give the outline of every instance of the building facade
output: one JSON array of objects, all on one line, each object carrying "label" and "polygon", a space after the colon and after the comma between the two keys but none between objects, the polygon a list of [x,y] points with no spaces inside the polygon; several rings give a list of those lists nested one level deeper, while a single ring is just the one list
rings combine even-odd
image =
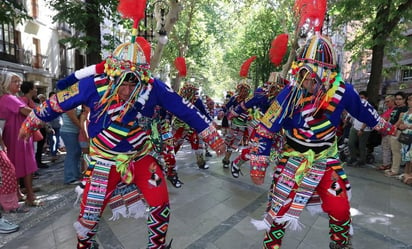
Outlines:
[{"label": "building facade", "polygon": [[61,23],[53,23],[52,18],[54,14],[46,0],[8,0],[22,4],[31,18],[20,23],[0,23],[0,70],[9,71],[17,73],[25,80],[34,82],[38,89],[38,93],[48,94],[51,91],[55,90],[55,82],[60,78],[65,76],[77,68],[85,66],[84,57],[79,50],[73,49],[67,49],[65,45],[59,43],[59,40],[72,35],[72,30],[68,25]]}]

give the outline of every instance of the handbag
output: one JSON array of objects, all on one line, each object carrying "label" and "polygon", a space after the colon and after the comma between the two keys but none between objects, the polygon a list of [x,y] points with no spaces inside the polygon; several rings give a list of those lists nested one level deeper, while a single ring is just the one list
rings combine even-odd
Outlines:
[{"label": "handbag", "polygon": [[412,144],[412,134],[400,133],[399,138],[398,136],[398,141],[402,144],[408,145]]}]

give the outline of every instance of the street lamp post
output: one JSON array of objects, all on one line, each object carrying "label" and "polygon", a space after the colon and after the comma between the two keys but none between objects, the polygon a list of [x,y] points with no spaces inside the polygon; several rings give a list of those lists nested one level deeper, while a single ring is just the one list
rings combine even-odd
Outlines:
[{"label": "street lamp post", "polygon": [[[165,0],[158,0],[152,3],[148,2],[145,12],[145,16],[143,22],[143,24],[139,30],[138,35],[144,37],[147,41],[152,42],[155,36],[155,30],[159,22],[160,27],[157,32],[158,40],[163,45],[168,42],[167,32],[165,29],[165,22],[166,16],[169,11],[169,6]],[[156,20],[156,13],[160,14],[159,21]]]}]

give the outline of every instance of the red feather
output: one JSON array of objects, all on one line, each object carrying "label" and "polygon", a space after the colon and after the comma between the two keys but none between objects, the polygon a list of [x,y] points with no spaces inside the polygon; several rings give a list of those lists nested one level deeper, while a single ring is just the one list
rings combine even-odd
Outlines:
[{"label": "red feather", "polygon": [[151,46],[150,44],[145,38],[141,37],[137,37],[136,39],[136,43],[138,43],[138,44],[141,48],[142,49],[146,59],[146,63],[149,64],[150,64],[151,56]]},{"label": "red feather", "polygon": [[123,18],[129,18],[133,19],[135,23],[137,23],[143,18],[145,14],[146,4],[146,0],[120,0],[118,6],[118,12],[122,14]]},{"label": "red feather", "polygon": [[269,52],[269,56],[270,60],[275,66],[279,66],[282,62],[283,58],[287,51],[288,39],[288,34],[279,34],[271,43],[271,48]]},{"label": "red feather", "polygon": [[187,69],[185,59],[184,57],[177,57],[174,62],[174,64],[176,68],[178,71],[180,77],[186,77],[187,73]]},{"label": "red feather", "polygon": [[299,26],[301,26],[307,22],[309,21],[309,25],[313,27],[315,31],[320,31],[323,25],[324,19],[326,13],[327,5],[327,0],[296,0],[294,8],[296,16],[299,18]]},{"label": "red feather", "polygon": [[252,56],[243,63],[240,70],[240,77],[246,78],[248,75],[249,69],[252,62],[257,58],[256,56]]}]

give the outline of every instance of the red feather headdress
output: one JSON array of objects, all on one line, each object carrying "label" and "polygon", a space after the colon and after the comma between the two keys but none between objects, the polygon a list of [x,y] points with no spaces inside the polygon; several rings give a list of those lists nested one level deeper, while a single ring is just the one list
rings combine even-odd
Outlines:
[{"label": "red feather headdress", "polygon": [[146,63],[149,64],[150,64],[151,54],[151,46],[149,42],[145,39],[142,37],[136,37],[136,41],[142,50],[144,54],[146,59]]},{"label": "red feather headdress", "polygon": [[271,44],[271,48],[269,52],[269,56],[270,60],[275,66],[279,66],[282,62],[283,58],[287,51],[288,39],[288,34],[280,34],[273,40]]},{"label": "red feather headdress", "polygon": [[144,18],[145,14],[146,4],[146,0],[120,0],[118,6],[118,12],[122,14],[123,18],[129,18],[133,19],[134,23],[133,24],[132,37],[131,42],[134,44],[137,33],[138,25],[141,19]]},{"label": "red feather headdress", "polygon": [[187,73],[187,69],[185,59],[184,57],[177,57],[174,62],[174,64],[176,68],[178,71],[180,77],[186,77]]},{"label": "red feather headdress", "polygon": [[251,57],[244,62],[241,67],[239,75],[243,78],[247,78],[250,66],[253,61],[258,57],[255,56],[253,56]]},{"label": "red feather headdress", "polygon": [[309,25],[314,28],[315,31],[320,31],[323,25],[324,19],[326,12],[327,4],[327,0],[296,0],[294,7],[295,14],[299,19],[299,27],[308,22],[309,20]]}]

